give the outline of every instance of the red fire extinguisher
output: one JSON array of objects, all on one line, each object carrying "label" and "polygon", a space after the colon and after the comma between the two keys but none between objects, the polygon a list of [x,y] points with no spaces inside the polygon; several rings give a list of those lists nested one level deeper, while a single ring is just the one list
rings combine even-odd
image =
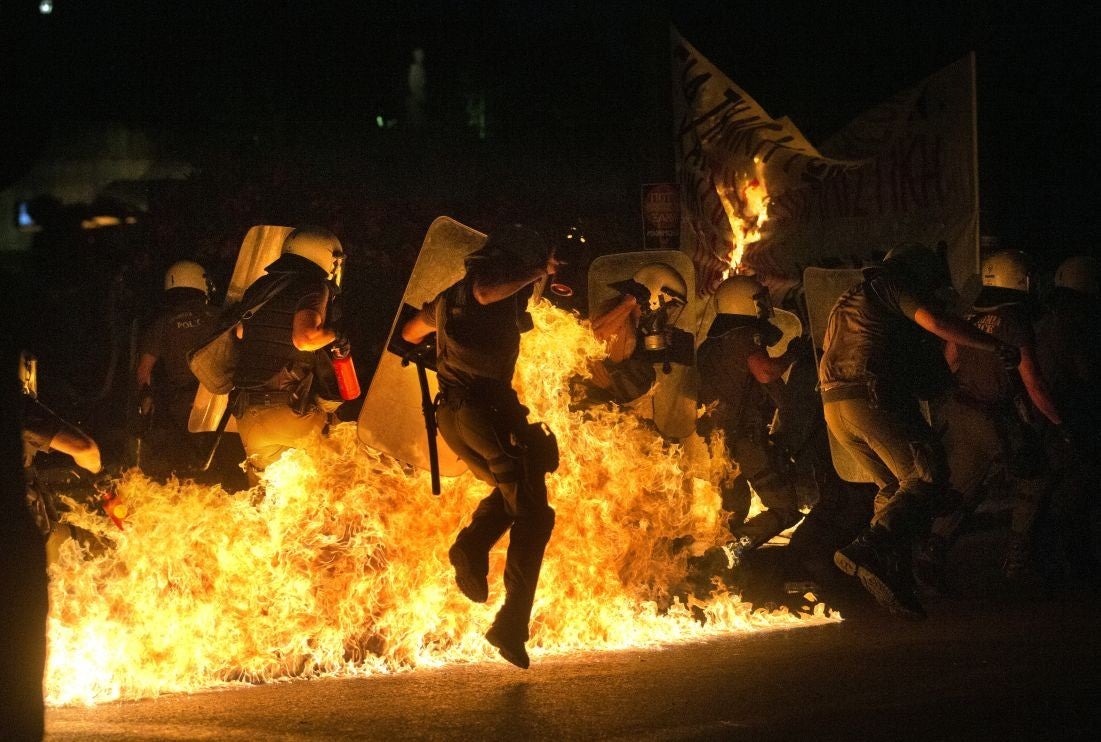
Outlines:
[{"label": "red fire extinguisher", "polygon": [[347,400],[357,399],[360,395],[361,391],[353,360],[346,347],[339,347],[335,345],[331,348],[332,354],[332,364],[336,377],[338,386],[342,399]]},{"label": "red fire extinguisher", "polygon": [[123,523],[128,514],[128,508],[115,491],[102,491],[100,504],[104,512],[116,526],[120,530],[124,530]]}]

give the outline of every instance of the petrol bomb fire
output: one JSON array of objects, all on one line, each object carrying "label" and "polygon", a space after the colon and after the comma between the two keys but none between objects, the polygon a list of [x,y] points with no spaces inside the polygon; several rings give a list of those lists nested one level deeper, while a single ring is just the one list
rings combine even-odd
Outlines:
[{"label": "petrol bomb fire", "polygon": [[729,222],[733,238],[731,251],[726,260],[729,267],[722,274],[723,280],[736,272],[742,260],[747,245],[760,241],[762,237],[762,228],[768,218],[769,196],[763,173],[763,166],[759,157],[753,159],[758,173],[753,177],[746,177],[732,200],[730,192],[719,189],[718,194]]},{"label": "petrol bomb fire", "polygon": [[[427,471],[411,472],[390,457],[356,448],[354,425],[340,425],[308,451],[291,451],[267,470],[265,489],[229,494],[220,488],[173,480],[161,485],[131,471],[117,485],[128,512],[125,531],[70,501],[69,523],[94,534],[103,548],[66,541],[52,570],[47,697],[51,705],[93,703],[282,678],[387,673],[460,661],[497,660],[483,636],[503,595],[499,579],[506,544],[499,544],[491,556],[490,602],[472,605],[455,588],[446,550],[486,487],[469,474],[444,482],[442,497],[431,496]],[[536,656],[576,650],[644,647],[731,632],[794,626],[840,619],[819,603],[809,615],[757,609],[719,588],[711,595],[675,599],[690,550],[721,543],[725,534],[716,483],[727,465],[714,444],[677,445],[666,442],[642,419],[607,408],[570,410],[569,380],[607,351],[577,317],[543,304],[532,308],[536,329],[524,336],[517,385],[535,420],[543,420],[558,434],[562,464],[547,482],[558,519],[547,553],[533,615],[531,648]]]}]

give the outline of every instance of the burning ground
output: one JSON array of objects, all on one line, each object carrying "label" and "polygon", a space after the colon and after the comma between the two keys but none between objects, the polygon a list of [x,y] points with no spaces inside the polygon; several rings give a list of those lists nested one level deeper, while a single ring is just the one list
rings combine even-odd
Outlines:
[{"label": "burning ground", "polygon": [[[52,569],[46,697],[54,705],[141,698],[220,685],[332,674],[362,675],[497,658],[482,636],[503,597],[500,578],[507,536],[491,555],[489,604],[470,604],[453,585],[446,550],[487,488],[468,474],[445,482],[442,497],[431,496],[427,472],[409,472],[387,455],[357,449],[353,425],[341,425],[308,451],[292,451],[269,469],[265,491],[233,493],[188,482],[156,483],[132,471],[118,485],[129,512],[122,532],[101,516],[74,506],[66,519],[96,536],[88,547],[70,539]],[[544,305],[532,309],[537,329],[524,336],[516,385],[534,420],[543,420],[558,434],[562,465],[548,480],[549,497],[558,515],[537,593],[529,646],[536,656],[580,650],[653,646],[732,632],[800,626],[838,618],[819,603],[810,615],[757,609],[721,589],[708,596],[684,596],[679,588],[688,556],[725,539],[717,483],[731,471],[718,444],[669,445],[644,419],[609,409],[570,410],[570,379],[585,374],[588,359],[601,357],[605,349],[576,317]]]}]

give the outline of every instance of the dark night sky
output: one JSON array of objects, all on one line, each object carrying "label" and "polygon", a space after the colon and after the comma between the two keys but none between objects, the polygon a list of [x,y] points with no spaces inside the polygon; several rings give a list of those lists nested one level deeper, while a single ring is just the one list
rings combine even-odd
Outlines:
[{"label": "dark night sky", "polygon": [[984,228],[1019,244],[1040,239],[1091,244],[1099,226],[1093,186],[1100,123],[1096,13],[1087,4],[962,2],[935,9],[924,3],[747,3],[713,0],[536,3],[523,0],[478,3],[436,0],[364,5],[356,14],[321,2],[208,2],[56,0],[52,16],[38,15],[38,0],[5,0],[0,10],[5,46],[15,49],[15,74],[5,74],[10,135],[5,143],[8,179],[53,120],[88,118],[134,119],[176,126],[211,125],[270,114],[309,119],[366,120],[400,111],[411,48],[425,47],[433,103],[442,114],[461,109],[461,97],[448,92],[479,85],[495,93],[514,132],[614,142],[647,130],[637,122],[653,117],[652,93],[665,17],[775,116],[788,115],[817,142],[858,113],[973,49],[979,62],[980,172]]}]

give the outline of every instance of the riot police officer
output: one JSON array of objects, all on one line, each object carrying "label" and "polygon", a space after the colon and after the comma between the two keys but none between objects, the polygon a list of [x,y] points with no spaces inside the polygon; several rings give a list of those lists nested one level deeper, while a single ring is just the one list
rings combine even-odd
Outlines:
[{"label": "riot police officer", "polygon": [[[138,398],[137,405],[142,427],[150,425],[155,428],[158,444],[155,452],[168,469],[191,463],[193,442],[188,434],[188,419],[199,383],[188,367],[186,353],[210,333],[216,320],[216,311],[209,303],[212,286],[202,265],[184,259],[170,266],[164,276],[164,308],[157,313],[143,332],[139,345],[139,358],[135,374]],[[153,410],[148,408],[153,400]]]},{"label": "riot police officer", "polygon": [[246,466],[251,484],[257,484],[260,473],[288,449],[304,446],[323,429],[329,415],[341,402],[328,355],[322,349],[338,344],[346,354],[348,342],[333,326],[339,312],[334,303],[339,295],[344,256],[340,241],[330,231],[316,227],[301,227],[288,234],[279,257],[247,290],[241,302],[246,306],[258,303],[255,297],[267,295],[273,284],[281,281],[282,287],[237,327],[241,355],[234,372],[234,411],[240,436],[247,457]]},{"label": "riot police officer", "polygon": [[1046,463],[1039,432],[1031,413],[1033,405],[1056,428],[1063,422],[1037,364],[1034,334],[1028,305],[1033,280],[1026,255],[1018,250],[1001,250],[984,259],[981,274],[983,287],[966,318],[971,325],[1020,351],[1019,363],[1008,368],[993,354],[951,342],[944,349],[955,380],[955,391],[940,411],[947,424],[943,441],[947,452],[952,488],[962,496],[962,504],[951,513],[938,518],[917,562],[919,577],[935,586],[941,581],[945,555],[966,515],[979,503],[980,487],[995,461],[1004,465],[1015,499],[1010,542],[1002,566],[1008,578],[1017,576],[1028,560],[1030,531],[1045,485]]},{"label": "riot police officer", "polygon": [[[758,547],[799,522],[802,517],[793,479],[774,465],[774,457],[769,453],[768,424],[776,405],[776,396],[770,396],[769,386],[777,383],[794,359],[799,345],[790,346],[783,356],[772,358],[766,349],[781,338],[781,331],[769,321],[773,312],[768,290],[751,275],[735,275],[725,280],[715,292],[716,316],[696,354],[700,377],[700,402],[709,407],[708,421],[722,430],[728,452],[739,468],[738,481],[724,490],[724,508],[734,513],[729,526],[735,540],[733,548],[737,555]],[[747,505],[736,502],[733,493],[741,483],[752,485],[766,509],[745,521]]]},{"label": "riot police officer", "polygon": [[437,416],[439,430],[450,447],[492,491],[478,505],[468,526],[462,529],[448,553],[459,589],[474,603],[488,600],[488,552],[507,531],[510,535],[504,574],[505,600],[485,637],[507,661],[526,670],[530,663],[525,644],[529,637],[529,621],[544,553],[556,516],[548,503],[544,477],[549,468],[539,464],[528,435],[527,409],[521,404],[511,384],[519,351],[520,335],[530,321],[525,309],[533,284],[555,273],[560,263],[537,232],[517,225],[492,233],[483,248],[466,258],[466,276],[430,301],[402,327],[402,339],[417,345],[435,332],[440,400]]}]

